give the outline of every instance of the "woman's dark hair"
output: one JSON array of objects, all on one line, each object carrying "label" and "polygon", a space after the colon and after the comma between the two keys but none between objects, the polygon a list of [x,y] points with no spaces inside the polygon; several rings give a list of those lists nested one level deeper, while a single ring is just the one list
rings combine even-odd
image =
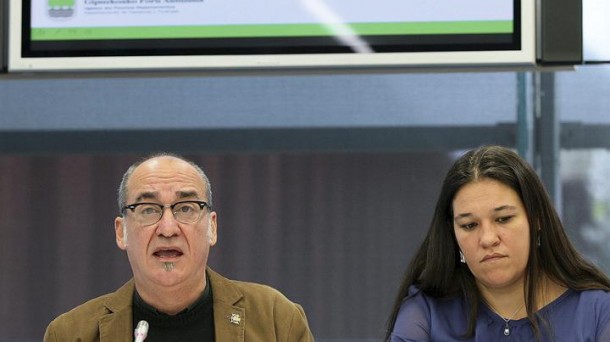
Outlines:
[{"label": "woman's dark hair", "polygon": [[524,294],[527,317],[532,324],[535,335],[540,337],[540,329],[534,311],[539,286],[543,275],[562,285],[575,290],[596,289],[610,290],[610,281],[604,273],[582,257],[568,239],[562,224],[542,183],[534,170],[517,154],[509,149],[499,146],[485,146],[470,151],[459,158],[449,170],[443,182],[441,190],[427,235],[411,261],[402,282],[389,319],[386,340],[390,337],[401,305],[408,297],[409,286],[415,285],[424,293],[430,296],[440,298],[462,298],[469,308],[467,330],[463,337],[473,337],[478,307],[482,300],[473,276],[467,265],[459,262],[459,252],[453,227],[452,203],[457,193],[464,185],[483,179],[489,179],[498,181],[514,190],[522,201],[527,214],[530,231],[530,243],[529,258],[526,268]]}]

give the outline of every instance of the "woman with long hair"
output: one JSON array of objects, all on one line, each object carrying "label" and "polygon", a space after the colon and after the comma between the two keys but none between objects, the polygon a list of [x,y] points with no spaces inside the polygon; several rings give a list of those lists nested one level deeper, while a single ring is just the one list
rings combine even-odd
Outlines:
[{"label": "woman with long hair", "polygon": [[455,162],[446,175],[427,235],[409,265],[389,319],[386,340],[397,341],[610,341],[610,281],[604,273],[580,255],[569,240],[549,197],[535,171],[512,150],[498,146],[485,146],[467,152]]}]

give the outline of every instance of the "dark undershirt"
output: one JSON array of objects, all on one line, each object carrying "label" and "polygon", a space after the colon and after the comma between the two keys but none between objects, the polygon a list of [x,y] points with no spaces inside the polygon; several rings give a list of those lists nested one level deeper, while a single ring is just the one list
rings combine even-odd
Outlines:
[{"label": "dark undershirt", "polygon": [[174,341],[179,342],[200,341],[215,341],[213,313],[212,289],[209,281],[206,281],[206,286],[201,296],[191,305],[175,315],[168,315],[159,311],[144,301],[136,291],[134,291],[133,302],[133,324],[134,328],[140,320],[144,320],[148,322],[149,326],[146,342],[167,342]]}]

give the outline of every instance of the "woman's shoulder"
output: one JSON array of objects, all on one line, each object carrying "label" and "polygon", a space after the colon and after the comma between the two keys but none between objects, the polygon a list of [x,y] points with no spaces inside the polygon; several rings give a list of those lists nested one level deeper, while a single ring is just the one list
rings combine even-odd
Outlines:
[{"label": "woman's shoulder", "polygon": [[556,315],[568,317],[589,317],[588,323],[593,323],[596,321],[603,324],[610,323],[610,291],[593,289],[587,290],[579,290],[569,289],[554,301],[542,310],[552,315]]},{"label": "woman's shoulder", "polygon": [[405,311],[412,312],[416,311],[426,316],[435,315],[451,316],[456,315],[462,315],[464,311],[464,302],[462,298],[453,296],[441,297],[432,295],[421,289],[415,285],[411,285],[408,290],[408,294],[403,301],[401,307],[401,311]]},{"label": "woman's shoulder", "polygon": [[601,289],[589,289],[587,290],[574,290],[574,291],[579,293],[582,297],[591,299],[596,300],[606,300],[610,299],[610,291]]},{"label": "woman's shoulder", "polygon": [[579,301],[582,307],[586,309],[586,308],[604,315],[610,317],[610,291],[600,290],[594,289],[596,290],[587,290],[575,291],[579,297]]},{"label": "woman's shoulder", "polygon": [[464,309],[463,302],[460,298],[440,298],[427,293],[416,286],[411,286],[408,290],[408,294],[405,298],[400,308],[392,334],[392,341],[426,341],[435,340],[434,336],[452,336],[456,335],[456,331],[462,332],[465,331]]},{"label": "woman's shoulder", "polygon": [[584,290],[568,289],[556,299],[548,305],[549,308],[555,310],[562,308],[565,310],[594,310],[601,309],[610,311],[610,292],[603,290],[594,289]]},{"label": "woman's shoulder", "polygon": [[610,308],[610,292],[605,290],[598,289],[580,290],[570,290],[569,288],[567,295],[569,297],[571,296],[576,298],[579,303],[584,306],[589,306],[592,308],[594,307],[590,305],[595,305],[607,308]]},{"label": "woman's shoulder", "polygon": [[445,302],[462,301],[462,297],[457,295],[448,295],[442,296],[433,294],[417,285],[411,285],[408,289],[408,294],[406,298],[416,297],[420,297],[425,300]]},{"label": "woman's shoulder", "polygon": [[550,320],[554,329],[556,335],[566,338],[571,337],[577,338],[574,334],[592,334],[590,339],[598,341],[610,341],[610,292],[602,290],[579,290],[569,289],[553,302],[543,309],[542,313]]}]

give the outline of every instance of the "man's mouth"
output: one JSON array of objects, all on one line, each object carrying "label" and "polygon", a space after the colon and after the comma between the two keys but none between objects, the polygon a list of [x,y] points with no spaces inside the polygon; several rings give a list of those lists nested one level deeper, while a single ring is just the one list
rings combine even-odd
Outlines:
[{"label": "man's mouth", "polygon": [[173,249],[169,248],[167,249],[163,248],[158,250],[153,253],[154,256],[159,258],[162,259],[174,259],[178,258],[184,254],[178,249]]}]

